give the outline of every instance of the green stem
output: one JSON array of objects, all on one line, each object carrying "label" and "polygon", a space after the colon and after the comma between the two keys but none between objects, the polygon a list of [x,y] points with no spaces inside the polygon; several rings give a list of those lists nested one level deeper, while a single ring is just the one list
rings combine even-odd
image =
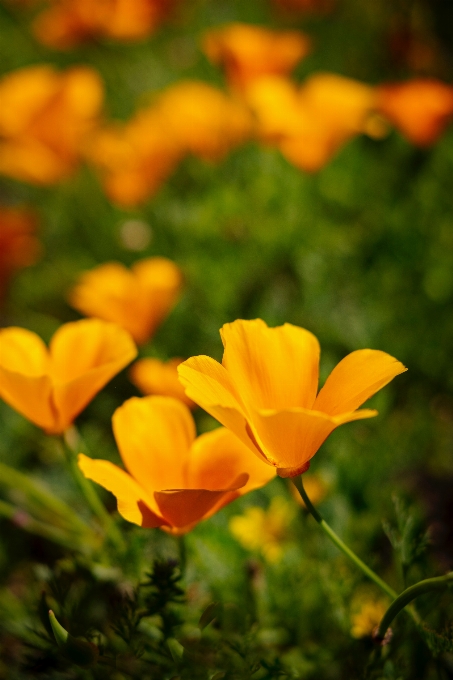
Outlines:
[{"label": "green stem", "polygon": [[443,576],[431,578],[421,581],[403,591],[391,604],[384,615],[380,623],[375,637],[379,640],[383,640],[388,629],[393,620],[401,610],[405,608],[409,603],[419,596],[432,591],[443,590],[449,587],[453,580],[453,572],[450,572]]},{"label": "green stem", "polygon": [[304,488],[301,476],[291,478],[305,504],[307,509],[323,530],[337,547],[370,579],[393,600],[397,598],[398,594],[370,568],[346,545],[321,516],[309,499]]},{"label": "green stem", "polygon": [[106,535],[111,541],[119,552],[125,552],[126,547],[121,534],[111,516],[106,509],[99,497],[92,482],[85,477],[79,467],[77,461],[78,450],[81,444],[81,440],[75,427],[73,426],[63,433],[67,460],[73,477],[91,509],[98,518],[105,531]]}]

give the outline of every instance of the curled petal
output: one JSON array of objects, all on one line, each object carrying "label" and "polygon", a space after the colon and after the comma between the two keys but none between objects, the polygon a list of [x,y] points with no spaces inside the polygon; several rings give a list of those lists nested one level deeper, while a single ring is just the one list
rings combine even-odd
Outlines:
[{"label": "curled petal", "polygon": [[278,468],[290,468],[296,471],[293,476],[307,469],[307,464],[322,444],[336,427],[346,422],[375,416],[378,412],[369,410],[363,410],[334,417],[329,416],[321,412],[302,409],[290,409],[283,411],[260,410],[253,415],[254,425],[258,433],[268,460]]},{"label": "curled petal", "polygon": [[262,460],[263,454],[250,432],[243,407],[237,397],[226,369],[212,358],[205,356],[197,356],[189,359],[178,366],[178,372],[180,380],[184,387],[187,395],[232,432]]},{"label": "curled petal", "polygon": [[88,478],[102,486],[116,496],[118,504],[118,511],[126,520],[141,526],[149,528],[158,527],[166,524],[166,520],[159,516],[155,501],[146,492],[129,474],[109,461],[91,459],[83,454],[79,454],[78,464],[84,475]]},{"label": "curled petal", "polygon": [[325,384],[318,394],[313,408],[324,413],[334,416],[353,411],[358,408],[373,395],[392,380],[395,376],[407,370],[402,363],[386,353],[378,350],[365,349],[355,351],[346,356],[333,370],[327,379]]},{"label": "curled petal", "polygon": [[293,407],[311,408],[315,399],[318,387],[318,374],[320,347],[315,335],[304,329],[288,324],[271,329],[260,319],[250,321],[237,320],[233,323],[225,324],[220,332],[225,349],[222,362],[242,399],[246,407],[281,409]]},{"label": "curled petal", "polygon": [[184,488],[187,484],[187,467],[190,448],[195,438],[195,428],[193,419],[188,408],[178,400],[170,397],[156,396],[149,396],[142,398],[132,397],[116,410],[113,416],[113,427],[115,436],[124,464],[134,478],[141,483],[150,495],[157,490],[176,488]]}]

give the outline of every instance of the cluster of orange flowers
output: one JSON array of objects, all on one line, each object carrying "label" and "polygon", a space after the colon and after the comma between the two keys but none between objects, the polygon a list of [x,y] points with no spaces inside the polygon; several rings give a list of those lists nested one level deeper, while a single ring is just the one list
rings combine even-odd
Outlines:
[{"label": "cluster of orange flowers", "polygon": [[[20,180],[40,184],[51,184],[70,176],[82,158],[95,167],[110,199],[122,206],[134,206],[144,201],[157,190],[184,156],[192,154],[211,161],[219,160],[231,149],[251,139],[279,149],[286,158],[300,169],[311,172],[318,170],[350,139],[362,133],[375,137],[385,136],[392,124],[415,145],[428,146],[437,140],[453,116],[453,87],[433,79],[415,79],[401,83],[372,86],[332,73],[316,73],[300,84],[290,79],[291,70],[310,51],[311,39],[298,31],[276,31],[256,26],[235,23],[206,33],[201,46],[210,60],[224,69],[229,89],[229,94],[201,81],[182,81],[171,86],[156,96],[153,102],[140,110],[127,123],[102,123],[103,86],[97,73],[88,67],[74,67],[62,73],[47,65],[28,67],[6,75],[0,82],[0,172]],[[48,11],[59,15],[93,4],[87,0],[64,0],[54,3]],[[121,12],[122,2],[108,0],[98,5],[106,12]],[[140,1],[148,7],[162,7],[162,2]]]},{"label": "cluster of orange flowers", "polygon": [[[206,356],[194,357],[182,363],[176,359],[171,365],[171,372],[178,371],[188,399],[201,406],[225,426],[197,438],[191,413],[178,394],[128,399],[113,415],[114,433],[126,471],[109,462],[79,455],[79,466],[86,477],[105,487],[117,497],[119,513],[127,520],[144,527],[158,527],[175,534],[184,533],[239,496],[270,481],[277,473],[282,477],[295,476],[307,470],[313,455],[333,430],[344,423],[377,415],[372,409],[357,410],[363,402],[405,369],[400,362],[383,352],[372,350],[354,351],[337,365],[318,394],[319,341],[308,331],[289,324],[269,329],[263,321],[237,321],[222,327],[224,354],[221,364]],[[54,334],[48,349],[37,335],[23,328],[0,329],[0,395],[3,400],[49,434],[63,434],[102,386],[136,357],[137,351],[131,332],[143,343],[174,302],[180,285],[179,269],[163,258],[150,258],[137,263],[131,273],[113,262],[83,275],[70,296],[74,304],[91,315],[110,319],[92,318],[65,324]],[[156,370],[151,391],[172,392],[174,385],[160,366],[164,389],[156,385]],[[127,307],[133,303],[143,327],[132,321]],[[135,378],[141,374],[137,363],[134,370]]]}]

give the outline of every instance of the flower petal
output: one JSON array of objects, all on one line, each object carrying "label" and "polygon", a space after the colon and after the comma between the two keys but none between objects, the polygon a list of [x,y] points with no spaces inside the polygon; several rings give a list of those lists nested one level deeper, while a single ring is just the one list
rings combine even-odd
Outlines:
[{"label": "flower petal", "polygon": [[132,397],[116,410],[112,420],[114,433],[124,464],[131,474],[150,495],[156,490],[182,488],[187,485],[187,467],[190,448],[195,438],[195,428],[193,419],[188,408],[178,400],[170,397],[156,396],[150,396],[142,398]]},{"label": "flower petal", "polygon": [[161,512],[169,524],[178,529],[186,527],[191,528],[197,522],[213,514],[224,505],[237,497],[237,490],[245,485],[247,481],[247,474],[241,474],[233,482],[230,488],[221,490],[191,489],[173,489],[155,492],[154,496]]},{"label": "flower petal", "polygon": [[51,340],[50,347],[52,366],[52,376],[54,380],[54,402],[59,415],[59,431],[66,429],[82,409],[88,404],[98,391],[129,363],[135,358],[137,351],[133,341],[129,334],[117,325],[96,319],[87,319],[69,323],[60,327]]},{"label": "flower petal", "polygon": [[132,383],[137,386],[142,393],[146,395],[154,394],[174,397],[179,399],[191,408],[195,407],[194,402],[186,396],[184,389],[178,378],[177,368],[184,359],[178,358],[174,358],[164,362],[156,358],[146,357],[135,362],[131,368],[129,373],[129,377]]},{"label": "flower petal", "polygon": [[128,521],[147,528],[159,527],[166,524],[165,520],[150,508],[157,509],[154,499],[149,497],[142,487],[126,472],[109,461],[103,460],[94,460],[80,453],[78,459],[78,464],[84,475],[114,494],[118,503],[118,512]]},{"label": "flower petal", "polygon": [[248,476],[248,482],[238,491],[241,495],[256,488],[263,486],[275,477],[276,472],[274,467],[267,464],[251,452],[249,447],[243,444],[237,436],[225,428],[219,428],[213,431],[203,434],[197,438],[191,449],[189,468],[189,486],[213,490],[229,488],[237,477],[246,472]]},{"label": "flower petal", "polygon": [[332,371],[318,395],[313,408],[333,416],[353,411],[358,408],[373,395],[392,380],[395,376],[406,371],[406,367],[392,356],[379,350],[364,349],[355,351],[346,356]]},{"label": "flower petal", "polygon": [[226,369],[236,390],[240,395],[246,407],[281,409],[297,407],[311,408],[315,399],[318,387],[318,373],[320,348],[317,338],[307,330],[288,324],[271,329],[260,319],[250,321],[238,320],[232,323],[224,325],[220,332],[225,349],[222,364]]},{"label": "flower petal", "polygon": [[10,327],[0,331],[0,395],[8,404],[32,422],[50,432],[54,430],[57,420],[51,397],[51,382],[48,375],[49,365],[49,357],[47,349],[42,340],[34,333],[22,328]]},{"label": "flower petal", "polygon": [[227,372],[224,367],[212,358],[205,356],[196,356],[189,359],[178,366],[178,372],[181,382],[184,386],[188,397],[198,404],[223,425],[229,429],[262,460],[263,454],[250,432],[244,413],[243,408],[237,397]]},{"label": "flower petal", "polygon": [[376,411],[364,410],[332,417],[320,412],[301,409],[292,409],[283,411],[262,410],[254,414],[253,418],[258,434],[268,458],[278,469],[279,476],[285,476],[280,469],[287,468],[294,470],[292,477],[307,469],[309,461],[334,429],[345,422],[378,415]]}]

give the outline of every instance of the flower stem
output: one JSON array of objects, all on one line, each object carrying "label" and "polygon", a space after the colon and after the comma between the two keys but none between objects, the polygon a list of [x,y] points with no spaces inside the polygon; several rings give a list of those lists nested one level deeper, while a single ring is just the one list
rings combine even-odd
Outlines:
[{"label": "flower stem", "polygon": [[305,504],[307,509],[323,530],[337,547],[370,579],[394,601],[399,595],[370,568],[346,545],[321,516],[311,502],[305,491],[302,480],[302,475],[291,478]]},{"label": "flower stem", "polygon": [[449,587],[453,582],[453,572],[450,572],[443,576],[431,578],[423,580],[416,584],[404,590],[391,604],[384,615],[375,634],[376,640],[383,640],[390,625],[398,613],[408,604],[417,597],[423,594],[436,590],[443,590]]},{"label": "flower stem", "polygon": [[79,434],[73,425],[63,435],[67,460],[74,479],[85,498],[92,511],[98,518],[105,531],[106,535],[119,552],[124,552],[126,548],[123,538],[114,521],[102,502],[99,497],[91,481],[84,476],[77,463],[77,455],[81,440]]}]

